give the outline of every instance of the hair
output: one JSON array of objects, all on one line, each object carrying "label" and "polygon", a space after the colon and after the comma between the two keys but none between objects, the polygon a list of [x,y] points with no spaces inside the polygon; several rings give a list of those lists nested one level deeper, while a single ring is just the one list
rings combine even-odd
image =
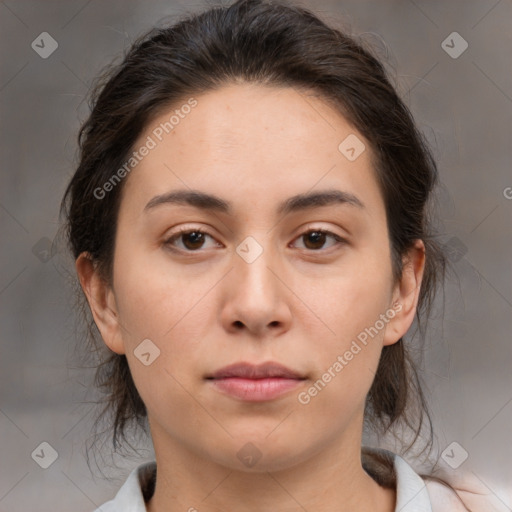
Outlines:
[{"label": "hair", "polygon": [[[437,287],[445,275],[446,258],[433,230],[430,202],[438,177],[436,163],[428,144],[416,126],[411,113],[392,85],[383,64],[362,41],[328,25],[307,9],[283,1],[241,0],[229,6],[213,7],[199,14],[187,16],[170,26],[155,27],[134,42],[120,63],[112,66],[97,81],[90,97],[91,112],[79,131],[79,164],[67,187],[61,205],[67,241],[75,259],[83,252],[88,253],[105,282],[111,284],[116,223],[123,187],[123,180],[100,200],[94,193],[128,160],[138,137],[152,120],[184,99],[236,83],[250,83],[276,87],[292,87],[298,91],[319,96],[337,111],[369,141],[373,169],[385,204],[394,281],[402,276],[404,257],[417,239],[424,240],[426,260],[415,319],[420,327],[430,315]],[[429,430],[426,443],[431,446],[433,435],[432,423],[412,350],[401,340],[383,348],[377,371],[366,401],[365,421],[375,432],[386,433],[399,424],[411,429],[416,435],[407,450],[416,442],[424,422]],[[125,438],[129,425],[146,426],[146,409],[133,381],[125,355],[104,351],[95,374],[95,385],[105,393],[104,407],[97,420],[106,415],[111,417],[114,452]],[[88,344],[98,351],[102,345],[89,314]]]}]

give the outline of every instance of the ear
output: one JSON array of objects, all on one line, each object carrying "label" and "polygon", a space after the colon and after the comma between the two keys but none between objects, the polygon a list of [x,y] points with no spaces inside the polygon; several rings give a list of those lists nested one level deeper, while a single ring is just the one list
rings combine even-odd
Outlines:
[{"label": "ear", "polygon": [[395,311],[395,316],[390,319],[386,327],[383,343],[383,345],[391,345],[397,342],[408,330],[413,322],[417,307],[424,270],[425,264],[425,247],[423,241],[418,239],[403,258],[403,266],[402,277],[394,286],[390,308]]},{"label": "ear", "polygon": [[103,340],[108,347],[113,351],[119,354],[125,354],[124,345],[121,334],[121,325],[119,324],[116,304],[114,294],[112,289],[99,274],[97,266],[91,257],[89,253],[83,252],[76,260],[75,265],[81,286],[85,294],[93,316],[94,321],[100,332]]}]

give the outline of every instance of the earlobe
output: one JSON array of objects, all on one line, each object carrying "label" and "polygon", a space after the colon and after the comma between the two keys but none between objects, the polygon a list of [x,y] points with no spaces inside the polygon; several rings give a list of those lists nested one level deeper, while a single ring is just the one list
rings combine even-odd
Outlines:
[{"label": "earlobe", "polygon": [[103,340],[108,347],[113,351],[119,354],[125,354],[124,345],[121,334],[121,327],[119,323],[114,294],[112,289],[101,276],[94,262],[89,254],[85,252],[80,254],[75,263],[76,269],[82,289],[86,297],[93,316],[94,321],[100,332]]},{"label": "earlobe", "polygon": [[383,345],[390,345],[395,343],[404,336],[413,322],[417,307],[425,265],[425,247],[422,240],[416,240],[414,244],[409,250],[403,261],[403,265],[402,276],[400,280],[395,286],[393,292],[392,306],[395,313],[394,317],[387,324],[383,342]]}]

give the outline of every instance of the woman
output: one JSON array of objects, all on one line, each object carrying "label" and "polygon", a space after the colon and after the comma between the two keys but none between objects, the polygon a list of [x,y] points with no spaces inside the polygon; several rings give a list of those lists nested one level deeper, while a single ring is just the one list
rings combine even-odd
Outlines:
[{"label": "woman", "polygon": [[409,112],[395,92],[378,60],[353,40],[300,7],[252,0],[242,0],[228,7],[215,8],[144,36],[97,88],[90,116],[80,132],[81,160],[62,201],[80,283],[107,351],[97,379],[109,392],[115,448],[130,423],[149,426],[157,461],[136,467],[113,500],[101,507],[101,511],[247,510],[395,511],[466,510],[456,493],[430,478],[419,476],[401,456],[385,450],[361,446],[364,424],[384,432],[397,425],[411,426],[418,436],[424,419],[430,424],[423,394],[403,336],[420,313],[427,313],[445,262],[428,224],[428,202],[438,178],[435,163]]}]

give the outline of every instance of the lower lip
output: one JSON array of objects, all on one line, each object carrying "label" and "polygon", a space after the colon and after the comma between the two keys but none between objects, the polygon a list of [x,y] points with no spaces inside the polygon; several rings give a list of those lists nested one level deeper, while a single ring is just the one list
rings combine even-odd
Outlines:
[{"label": "lower lip", "polygon": [[232,377],[211,380],[214,386],[222,392],[246,401],[263,401],[275,399],[293,389],[303,382],[301,379],[279,378],[272,378],[252,379]]}]

